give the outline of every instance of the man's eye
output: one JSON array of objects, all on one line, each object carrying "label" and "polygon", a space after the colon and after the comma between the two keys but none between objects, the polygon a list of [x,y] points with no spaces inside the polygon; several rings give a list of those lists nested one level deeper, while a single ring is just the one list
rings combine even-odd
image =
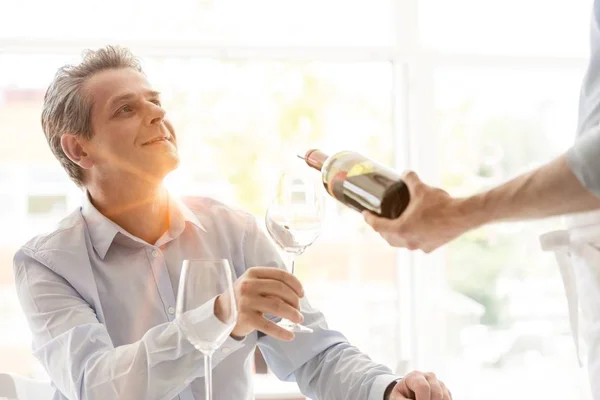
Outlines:
[{"label": "man's eye", "polygon": [[152,100],[153,103],[158,106],[161,107],[162,105],[161,101],[157,99]]},{"label": "man's eye", "polygon": [[115,114],[115,116],[123,114],[128,114],[132,112],[133,112],[133,108],[131,106],[127,105],[123,106],[124,107],[119,108]]}]

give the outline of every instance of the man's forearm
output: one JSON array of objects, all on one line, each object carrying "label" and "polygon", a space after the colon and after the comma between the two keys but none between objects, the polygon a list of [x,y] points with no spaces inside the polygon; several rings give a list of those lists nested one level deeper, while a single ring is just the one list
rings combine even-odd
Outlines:
[{"label": "man's forearm", "polygon": [[463,200],[460,205],[462,215],[472,215],[474,228],[489,223],[511,220],[519,220],[536,219],[593,210],[600,208],[600,199],[585,188],[573,173],[568,165],[567,156],[564,155],[535,170],[522,175],[498,187]]}]

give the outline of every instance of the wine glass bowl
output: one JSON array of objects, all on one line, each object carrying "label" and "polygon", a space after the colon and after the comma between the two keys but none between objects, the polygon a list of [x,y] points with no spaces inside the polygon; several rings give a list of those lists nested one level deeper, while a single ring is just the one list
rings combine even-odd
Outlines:
[{"label": "wine glass bowl", "polygon": [[311,215],[311,212],[305,214],[299,213],[292,215],[288,214],[285,209],[281,209],[273,204],[268,210],[265,219],[266,228],[268,233],[282,250],[288,253],[299,255],[303,253],[305,249],[314,243],[318,237],[321,231],[321,218],[317,215]]}]

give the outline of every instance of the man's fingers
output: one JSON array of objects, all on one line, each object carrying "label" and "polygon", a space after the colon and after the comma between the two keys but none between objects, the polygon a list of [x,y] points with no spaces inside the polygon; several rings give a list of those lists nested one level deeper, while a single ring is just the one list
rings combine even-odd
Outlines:
[{"label": "man's fingers", "polygon": [[295,336],[294,333],[287,330],[279,326],[275,323],[269,320],[259,313],[255,313],[255,314],[251,316],[249,322],[252,327],[261,332],[267,335],[283,341],[289,341],[293,340]]},{"label": "man's fingers", "polygon": [[270,314],[278,317],[285,318],[297,323],[302,323],[305,319],[298,309],[291,306],[280,298],[274,297],[261,297],[263,296],[254,298],[246,301],[251,304],[240,306],[250,308],[255,311],[258,311],[264,314]]},{"label": "man's fingers", "polygon": [[415,399],[412,396],[406,397],[396,386],[390,395],[389,400],[406,400]]},{"label": "man's fingers", "polygon": [[452,397],[452,395],[450,391],[443,382],[440,382],[444,395],[443,400],[453,400]]},{"label": "man's fingers", "polygon": [[414,399],[414,393],[409,390],[407,391],[408,390],[402,386],[405,386],[400,383],[398,383],[394,388],[390,397],[390,400],[405,400]]},{"label": "man's fingers", "polygon": [[413,371],[402,379],[395,388],[394,392],[398,392],[406,398],[418,400],[452,400],[452,396],[444,383],[439,380],[433,372],[423,373],[417,371]]},{"label": "man's fingers", "polygon": [[406,384],[408,389],[415,393],[415,400],[432,400],[431,395],[431,388],[426,378],[421,374],[415,374],[413,375],[409,375],[405,378],[406,380]]},{"label": "man's fingers", "polygon": [[408,245],[405,239],[394,233],[380,233],[381,237],[388,242],[391,246],[395,247],[408,248]]},{"label": "man's fingers", "polygon": [[431,400],[448,400],[444,398],[444,392],[441,383],[433,373],[425,373],[425,377],[430,386]]},{"label": "man's fingers", "polygon": [[418,176],[414,171],[407,171],[402,175],[402,179],[409,187],[410,188],[420,183],[421,183],[421,181]]},{"label": "man's fingers", "polygon": [[269,279],[279,281],[284,283],[288,286],[301,298],[304,296],[304,290],[302,285],[298,278],[292,274],[284,270],[278,268],[266,267],[255,267],[248,269],[248,275],[253,278],[260,279]]},{"label": "man's fingers", "polygon": [[242,282],[240,289],[241,295],[242,295],[240,301],[244,299],[251,299],[248,301],[254,301],[255,298],[264,296],[265,297],[270,297],[279,298],[284,301],[292,307],[299,310],[300,304],[300,300],[296,292],[294,292],[291,288],[281,281],[269,279],[249,279]]},{"label": "man's fingers", "polygon": [[375,231],[380,232],[388,232],[393,230],[394,223],[393,225],[394,220],[386,218],[379,217],[372,213],[367,211],[363,211],[362,214],[365,220]]}]

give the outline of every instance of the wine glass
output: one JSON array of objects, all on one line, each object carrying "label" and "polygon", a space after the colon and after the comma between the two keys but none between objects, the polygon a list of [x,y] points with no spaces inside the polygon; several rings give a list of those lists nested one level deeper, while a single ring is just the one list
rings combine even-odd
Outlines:
[{"label": "wine glass", "polygon": [[[294,274],[295,258],[303,253],[317,238],[321,232],[322,216],[322,195],[314,179],[306,174],[296,170],[289,169],[282,172],[279,177],[275,195],[266,212],[265,221],[267,231],[276,244],[289,256],[289,271]],[[310,328],[295,323],[286,319],[283,319],[277,324],[293,332],[313,332]]]},{"label": "wine glass", "polygon": [[[206,400],[212,400],[212,356],[215,350],[220,347],[231,333],[237,321],[237,310],[233,287],[232,270],[227,259],[209,260],[196,260],[184,260],[179,283],[176,306],[176,320],[183,333],[193,346],[204,355],[205,385]],[[216,317],[219,323],[202,324],[202,322]],[[220,296],[226,301],[217,303],[212,300]]]}]

